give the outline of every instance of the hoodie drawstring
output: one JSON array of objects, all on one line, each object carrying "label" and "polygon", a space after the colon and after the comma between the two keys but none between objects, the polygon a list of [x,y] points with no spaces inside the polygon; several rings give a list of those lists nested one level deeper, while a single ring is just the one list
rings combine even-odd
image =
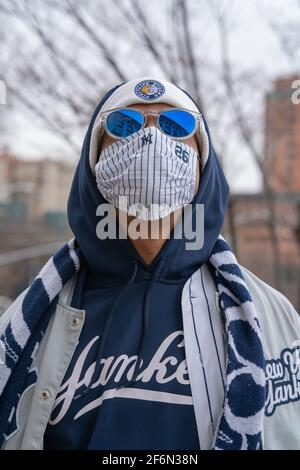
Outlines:
[{"label": "hoodie drawstring", "polygon": [[[87,394],[90,390],[93,384],[95,378],[99,376],[101,365],[101,361],[108,332],[117,306],[121,298],[134,281],[136,276],[138,263],[135,259],[133,272],[128,282],[114,302],[111,308],[97,352],[96,357],[95,368],[93,372],[88,385],[73,398],[76,399]],[[139,348],[132,378],[116,388],[119,389],[126,386],[129,387],[135,382],[138,374],[138,365],[145,341],[148,324],[150,298],[152,289],[159,275],[166,260],[166,258],[162,257],[155,270],[153,273],[152,278],[145,295],[143,305],[143,322],[142,333]]]},{"label": "hoodie drawstring", "polygon": [[126,381],[125,383],[115,388],[118,389],[131,386],[135,381],[136,383],[136,378],[139,372],[138,365],[143,348],[148,327],[149,307],[150,297],[152,289],[159,275],[166,260],[166,258],[162,257],[157,267],[153,273],[151,281],[148,287],[144,298],[143,307],[143,330],[139,346],[139,350],[138,352],[133,374],[131,379]]},{"label": "hoodie drawstring", "polygon": [[101,340],[99,341],[99,345],[96,356],[95,368],[93,372],[88,385],[80,392],[73,398],[76,399],[87,394],[90,390],[93,384],[94,377],[97,377],[100,372],[101,365],[101,361],[106,339],[113,316],[117,306],[122,296],[134,281],[136,276],[137,270],[137,262],[138,261],[134,260],[134,268],[131,276],[129,280],[120,293],[114,302],[111,308],[105,327]]}]

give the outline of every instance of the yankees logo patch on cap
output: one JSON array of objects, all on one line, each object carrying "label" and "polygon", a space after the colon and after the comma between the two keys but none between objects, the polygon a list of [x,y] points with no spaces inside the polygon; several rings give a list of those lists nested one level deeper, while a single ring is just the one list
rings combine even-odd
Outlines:
[{"label": "yankees logo patch on cap", "polygon": [[147,101],[157,99],[161,96],[162,96],[165,91],[165,89],[163,85],[159,82],[154,80],[145,80],[140,82],[135,86],[134,91],[135,93],[138,97]]}]

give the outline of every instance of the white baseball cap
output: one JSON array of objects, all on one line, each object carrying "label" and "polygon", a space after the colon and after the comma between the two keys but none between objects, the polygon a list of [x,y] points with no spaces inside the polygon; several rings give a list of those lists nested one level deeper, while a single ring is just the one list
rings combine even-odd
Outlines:
[{"label": "white baseball cap", "polygon": [[[141,77],[128,81],[120,86],[110,95],[101,108],[98,115],[95,120],[92,132],[90,150],[90,165],[93,172],[98,156],[98,150],[104,130],[99,118],[99,114],[108,110],[125,106],[141,103],[164,103],[176,107],[182,108],[199,113],[200,111],[192,99],[182,90],[171,82],[153,77],[145,76],[147,77]],[[204,169],[209,153],[209,143],[203,120],[199,129],[196,130],[196,135],[201,151],[202,169]]]}]

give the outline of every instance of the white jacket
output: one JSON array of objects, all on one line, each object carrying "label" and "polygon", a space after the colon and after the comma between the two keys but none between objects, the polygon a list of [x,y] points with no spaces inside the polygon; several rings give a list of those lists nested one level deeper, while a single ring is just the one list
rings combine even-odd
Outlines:
[{"label": "white jacket", "polygon": [[[267,400],[263,431],[263,449],[300,449],[300,318],[290,302],[281,294],[266,284],[246,269],[241,269],[253,299],[263,334],[263,343],[266,361],[267,389]],[[202,265],[185,283],[182,293],[182,310],[187,367],[189,375],[199,438],[202,449],[210,449],[213,441],[213,429],[211,415],[215,426],[221,412],[224,390],[222,381],[225,377],[226,336],[216,290],[206,265]],[[24,392],[19,402],[14,430],[3,445],[2,449],[43,449],[43,437],[56,396],[74,352],[85,318],[85,311],[69,307],[76,280],[75,275],[66,285],[61,292],[58,304],[31,368],[33,381]],[[0,335],[22,301],[25,290],[0,319]]]}]

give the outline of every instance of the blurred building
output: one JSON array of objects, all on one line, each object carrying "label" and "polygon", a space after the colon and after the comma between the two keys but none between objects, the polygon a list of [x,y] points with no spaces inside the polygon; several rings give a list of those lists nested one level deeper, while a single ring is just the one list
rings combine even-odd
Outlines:
[{"label": "blurred building", "polygon": [[276,192],[287,193],[299,193],[300,189],[300,105],[293,103],[292,98],[294,91],[292,87],[294,81],[299,79],[299,75],[286,78],[279,79],[275,82],[274,89],[266,96],[265,136],[265,143],[266,169],[269,182]]},{"label": "blurred building", "polygon": [[69,165],[62,162],[48,159],[38,160],[27,160],[19,159],[7,153],[0,153],[0,202],[2,209],[2,214],[5,206],[8,208],[8,216],[13,217],[14,213],[13,209],[17,207],[22,208],[24,217],[31,220],[39,219],[49,214],[65,214],[67,201],[74,173],[74,166]]},{"label": "blurred building", "polygon": [[11,167],[10,162],[10,158],[7,154],[3,153],[1,154],[0,152],[0,203],[6,203],[10,200],[9,186],[8,181],[9,183],[10,177],[9,172]]},{"label": "blurred building", "polygon": [[264,183],[264,191],[257,194],[238,194],[232,195],[230,204],[231,208],[230,214],[231,220],[227,219],[225,230],[231,240],[238,255],[239,262],[285,294],[292,302],[300,313],[300,104],[293,103],[292,98],[293,89],[292,84],[300,75],[279,79],[275,81],[273,89],[266,97],[265,114],[265,179],[268,183],[269,188]]},{"label": "blurred building", "polygon": [[[5,151],[0,153],[0,295],[9,297],[13,299],[29,284],[52,253],[44,255],[39,255],[50,244],[56,243],[60,246],[72,236],[68,224],[66,212],[67,201],[75,168],[62,162],[45,159],[32,161],[19,159]],[[21,260],[16,262],[2,262],[1,255],[10,255],[12,261],[16,255],[21,255]],[[32,249],[37,251],[33,256],[22,259],[22,253],[28,248]]]}]

